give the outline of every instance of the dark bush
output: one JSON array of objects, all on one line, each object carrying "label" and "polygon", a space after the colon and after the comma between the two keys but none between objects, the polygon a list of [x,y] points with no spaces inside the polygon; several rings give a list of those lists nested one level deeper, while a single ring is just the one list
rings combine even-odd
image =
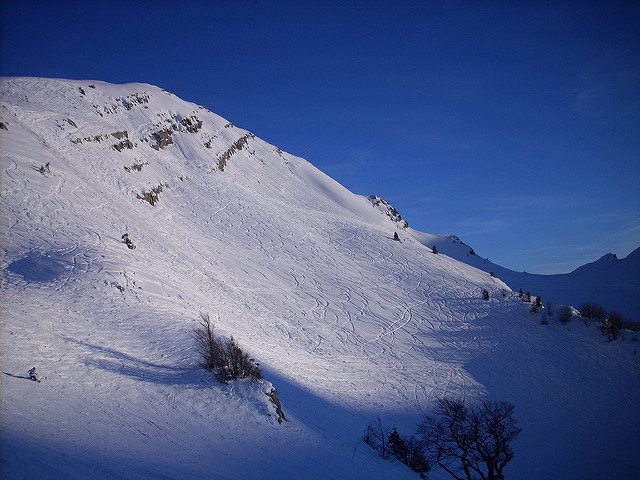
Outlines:
[{"label": "dark bush", "polygon": [[601,331],[607,338],[610,341],[616,340],[619,336],[620,330],[624,328],[625,320],[622,315],[616,312],[612,312],[601,322]]},{"label": "dark bush", "polygon": [[560,306],[557,310],[557,318],[560,323],[564,325],[571,321],[573,314],[571,307],[567,306]]},{"label": "dark bush", "polygon": [[595,303],[584,303],[579,306],[580,313],[582,317],[591,320],[604,320],[607,315],[605,309],[599,305]]},{"label": "dark bush", "polygon": [[243,378],[248,378],[255,380],[262,378],[260,370],[247,353],[242,351],[233,337],[227,338],[214,335],[214,325],[211,321],[209,315],[201,312],[201,319],[198,327],[194,329],[193,334],[196,341],[196,348],[202,360],[201,364],[204,369],[211,370],[220,382],[227,383],[232,380]]},{"label": "dark bush", "polygon": [[404,461],[411,469],[420,474],[420,478],[426,478],[426,473],[431,470],[430,464],[425,454],[423,443],[413,436],[412,436],[405,440],[406,448],[406,460]]},{"label": "dark bush", "polygon": [[412,436],[405,439],[399,434],[395,426],[390,430],[384,427],[379,416],[376,421],[369,424],[365,432],[364,438],[364,442],[376,450],[381,457],[387,459],[396,458],[416,472],[423,478],[430,469],[430,464],[426,457],[423,445],[416,437]]}]

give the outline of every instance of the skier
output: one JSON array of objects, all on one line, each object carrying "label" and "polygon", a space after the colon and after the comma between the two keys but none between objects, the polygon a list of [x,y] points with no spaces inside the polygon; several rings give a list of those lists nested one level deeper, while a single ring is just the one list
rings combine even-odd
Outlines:
[{"label": "skier", "polygon": [[29,379],[35,381],[39,383],[41,381],[37,378],[36,373],[36,367],[34,366],[33,368],[28,371]]}]

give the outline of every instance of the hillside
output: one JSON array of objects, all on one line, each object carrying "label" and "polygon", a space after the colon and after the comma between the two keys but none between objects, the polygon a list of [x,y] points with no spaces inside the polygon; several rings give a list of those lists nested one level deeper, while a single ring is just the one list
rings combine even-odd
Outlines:
[{"label": "hillside", "polygon": [[[288,154],[202,107],[147,84],[110,85],[104,82],[3,78],[0,141],[2,153],[2,349],[2,478],[353,478],[418,478],[401,463],[381,460],[361,441],[365,426],[376,417],[410,435],[438,395],[514,402],[523,432],[514,446],[517,456],[507,468],[508,478],[631,478],[640,466],[634,449],[640,439],[640,356],[632,339],[608,343],[576,319],[567,327],[543,325],[501,280],[444,254],[436,255],[414,238],[392,239],[403,228],[366,198],[355,195],[302,159]],[[232,336],[259,362],[265,382],[221,385],[199,367],[191,333],[201,311],[212,314],[218,332]],[[264,392],[274,385],[288,419],[280,425]],[[40,384],[23,378],[34,364],[43,378]],[[435,469],[429,478],[449,478]],[[492,293],[489,301],[481,299],[483,288]]]},{"label": "hillside", "polygon": [[584,303],[596,302],[608,311],[616,311],[633,321],[640,319],[640,247],[624,258],[618,259],[616,255],[611,253],[604,255],[598,260],[580,267],[569,273],[548,275],[514,271],[496,264],[478,255],[472,248],[465,244],[456,236],[421,233],[407,227],[406,234],[430,248],[436,246],[439,251],[451,257],[488,273],[492,273],[506,283],[515,291],[522,290],[536,296],[541,296],[545,303],[549,302],[553,304],[578,306]]}]

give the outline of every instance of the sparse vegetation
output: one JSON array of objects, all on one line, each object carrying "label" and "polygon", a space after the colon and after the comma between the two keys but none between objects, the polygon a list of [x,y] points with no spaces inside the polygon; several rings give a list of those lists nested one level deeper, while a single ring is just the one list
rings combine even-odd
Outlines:
[{"label": "sparse vegetation", "polygon": [[363,438],[364,442],[376,450],[383,459],[389,458],[390,452],[388,441],[389,432],[387,428],[384,427],[379,416],[375,422],[373,422],[368,425]]},{"label": "sparse vegetation", "polygon": [[199,326],[193,330],[193,335],[196,342],[196,348],[201,360],[202,367],[212,372],[220,382],[227,383],[232,380],[247,378],[254,380],[262,379],[260,370],[248,354],[239,347],[233,336],[226,338],[214,334],[214,325],[210,318],[208,313],[201,313]]},{"label": "sparse vegetation", "polygon": [[587,321],[597,320],[601,321],[605,320],[606,316],[606,312],[604,308],[599,305],[595,303],[591,302],[592,303],[584,303],[579,306],[580,315],[585,319],[585,323],[589,323]]},{"label": "sparse vegetation", "polygon": [[376,450],[381,457],[385,459],[391,459],[395,458],[405,464],[416,472],[420,474],[421,478],[426,478],[426,472],[430,471],[430,465],[425,455],[423,444],[414,436],[406,438],[401,436],[395,426],[391,429],[384,427],[379,416],[376,421],[368,425],[363,438],[364,442]]},{"label": "sparse vegetation", "polygon": [[557,308],[557,315],[556,315],[559,322],[563,325],[564,325],[570,322],[573,316],[573,310],[568,306],[561,306]]},{"label": "sparse vegetation", "polygon": [[479,404],[470,406],[460,399],[436,399],[435,416],[425,416],[419,427],[419,434],[428,454],[428,459],[436,463],[457,480],[472,480],[479,478],[486,480],[504,480],[503,469],[515,455],[510,444],[521,431],[513,417],[514,406],[510,403],[482,400]]},{"label": "sparse vegetation", "polygon": [[617,312],[610,312],[602,322],[600,327],[603,334],[610,341],[616,340],[619,336],[620,330],[624,328],[625,319]]}]

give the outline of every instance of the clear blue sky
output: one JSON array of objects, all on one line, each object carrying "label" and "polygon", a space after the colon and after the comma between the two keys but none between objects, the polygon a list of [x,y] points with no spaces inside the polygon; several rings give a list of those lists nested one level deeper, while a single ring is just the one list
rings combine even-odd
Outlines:
[{"label": "clear blue sky", "polygon": [[458,235],[479,254],[509,268],[542,273],[567,272],[610,251],[623,258],[640,244],[640,2],[525,2],[445,2],[359,1],[355,2],[127,1],[1,1],[0,73],[5,76],[38,76],[156,84],[211,110],[284,150],[305,158],[357,194],[379,194],[395,206],[416,230]]}]

